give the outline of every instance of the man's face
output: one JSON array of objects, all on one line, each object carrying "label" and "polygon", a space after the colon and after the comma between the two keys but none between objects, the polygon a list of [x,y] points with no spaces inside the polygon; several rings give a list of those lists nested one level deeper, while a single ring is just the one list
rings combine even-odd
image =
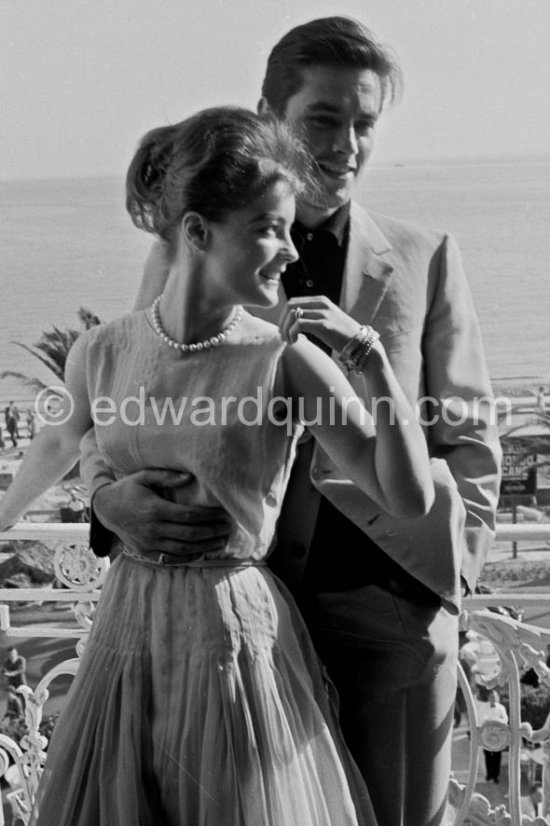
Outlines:
[{"label": "man's face", "polygon": [[375,129],[382,102],[382,93],[380,79],[372,70],[318,65],[302,70],[303,81],[302,88],[287,100],[285,119],[296,133],[305,139],[316,163],[318,180],[323,192],[323,206],[330,209],[339,208],[351,198],[353,186],[373,150]]}]

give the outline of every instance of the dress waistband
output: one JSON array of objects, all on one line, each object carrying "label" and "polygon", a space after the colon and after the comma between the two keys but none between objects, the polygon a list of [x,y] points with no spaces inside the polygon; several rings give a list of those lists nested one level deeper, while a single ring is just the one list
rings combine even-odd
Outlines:
[{"label": "dress waistband", "polygon": [[172,554],[155,551],[148,552],[146,556],[137,553],[125,547],[123,549],[123,555],[129,559],[140,564],[156,567],[181,567],[202,569],[203,568],[225,568],[266,567],[266,560],[245,559],[241,559],[233,557],[219,558],[206,558],[200,557],[191,559]]}]

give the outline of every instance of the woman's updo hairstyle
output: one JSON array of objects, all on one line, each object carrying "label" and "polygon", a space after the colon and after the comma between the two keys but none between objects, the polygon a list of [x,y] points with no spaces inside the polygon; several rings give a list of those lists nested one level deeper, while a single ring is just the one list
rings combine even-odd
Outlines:
[{"label": "woman's updo hairstyle", "polygon": [[170,241],[184,214],[189,211],[196,211],[208,220],[218,221],[227,213],[247,206],[274,183],[281,180],[287,182],[295,195],[313,186],[312,162],[302,143],[291,134],[285,125],[270,118],[261,117],[248,110],[237,107],[217,107],[201,111],[178,124],[154,129],[144,136],[130,165],[126,181],[126,207],[136,226]]}]

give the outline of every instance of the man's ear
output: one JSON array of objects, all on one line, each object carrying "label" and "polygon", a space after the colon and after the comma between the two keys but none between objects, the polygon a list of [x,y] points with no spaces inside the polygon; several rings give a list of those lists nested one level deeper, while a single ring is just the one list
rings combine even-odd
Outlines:
[{"label": "man's ear", "polygon": [[266,98],[262,96],[259,101],[257,107],[257,113],[262,116],[274,114]]},{"label": "man's ear", "polygon": [[188,211],[183,217],[181,223],[182,234],[187,243],[197,250],[200,251],[204,250],[208,239],[208,228],[207,223],[203,216],[195,211]]}]

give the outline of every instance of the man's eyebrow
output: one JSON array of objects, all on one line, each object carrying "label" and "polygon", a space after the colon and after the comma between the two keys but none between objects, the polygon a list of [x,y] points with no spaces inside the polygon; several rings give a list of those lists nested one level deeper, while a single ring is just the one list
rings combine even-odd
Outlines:
[{"label": "man's eyebrow", "polygon": [[324,112],[339,114],[341,109],[336,105],[326,102],[321,101],[317,101],[307,106],[307,111],[312,112],[317,110],[321,110]]},{"label": "man's eyebrow", "polygon": [[[307,114],[314,114],[319,113],[341,115],[341,110],[339,106],[331,103],[321,101],[317,101],[305,107]],[[365,111],[361,113],[361,117],[374,120],[377,120],[380,114],[378,110],[374,110],[370,111]]]}]

